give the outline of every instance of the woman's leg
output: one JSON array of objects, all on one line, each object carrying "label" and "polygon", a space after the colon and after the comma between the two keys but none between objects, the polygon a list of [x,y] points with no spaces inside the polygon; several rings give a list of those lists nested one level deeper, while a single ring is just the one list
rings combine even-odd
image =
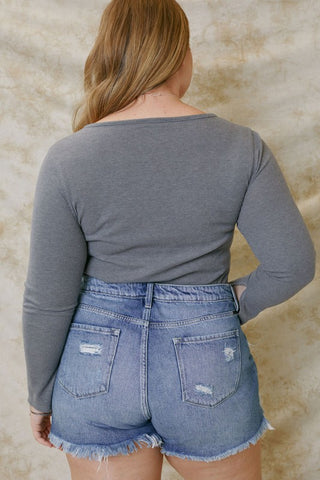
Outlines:
[{"label": "woman's leg", "polygon": [[[160,480],[163,460],[163,456],[160,452],[160,448],[144,447],[128,455],[120,455],[108,457],[108,462],[100,462],[77,458],[67,454],[67,456],[73,480]],[[260,440],[255,444],[239,453],[218,461],[210,462],[202,462],[184,459],[168,455],[166,457],[170,465],[182,476],[184,480],[261,480],[261,449]]]},{"label": "woman's leg", "polygon": [[242,451],[237,454],[233,455],[221,460],[210,462],[202,462],[179,458],[174,456],[166,455],[166,457],[171,466],[182,476],[184,480],[261,480],[261,451],[260,440],[257,443]]},{"label": "woman's leg", "polygon": [[160,480],[161,476],[163,457],[159,447],[139,447],[138,450],[126,455],[109,456],[105,461],[100,462],[81,458],[77,458],[68,454],[66,455],[70,468],[72,480]]}]

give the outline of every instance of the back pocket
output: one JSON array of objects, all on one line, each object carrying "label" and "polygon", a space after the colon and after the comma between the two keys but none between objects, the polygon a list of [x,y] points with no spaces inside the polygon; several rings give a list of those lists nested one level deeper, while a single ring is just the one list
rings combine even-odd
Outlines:
[{"label": "back pocket", "polygon": [[57,374],[57,380],[66,391],[75,397],[82,398],[107,393],[109,389],[110,378],[120,333],[120,329],[76,323],[72,323]]},{"label": "back pocket", "polygon": [[182,396],[182,401],[192,404],[212,407],[219,404],[236,392],[240,378],[241,366],[241,357],[239,329],[224,332],[199,336],[179,337],[172,338],[174,345],[178,365]]}]

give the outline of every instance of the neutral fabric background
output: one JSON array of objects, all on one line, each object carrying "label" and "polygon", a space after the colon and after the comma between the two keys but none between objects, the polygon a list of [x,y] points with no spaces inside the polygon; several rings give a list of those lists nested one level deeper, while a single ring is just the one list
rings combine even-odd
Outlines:
[{"label": "neutral fabric background", "polygon": [[[21,329],[21,304],[28,259],[30,227],[34,189],[40,165],[49,147],[57,140],[71,133],[72,108],[81,95],[83,66],[95,37],[101,14],[106,4],[104,0],[49,0],[1,0],[1,130],[2,134],[1,240],[1,394],[1,445],[0,476],[5,479],[52,480],[69,478],[65,457],[61,452],[43,447],[33,441],[29,427],[26,398],[26,384]],[[185,0],[181,2],[190,20],[192,49],[194,58],[194,78],[184,101],[208,112],[213,112],[232,121],[246,125],[259,132],[275,153],[295,199],[309,227],[317,248],[319,244],[320,211],[319,176],[320,126],[319,111],[320,39],[319,26],[320,4],[317,0]],[[319,400],[319,275],[316,280],[286,303],[266,311],[244,326],[258,367],[262,402],[267,417],[276,430],[267,432],[263,440],[263,462],[264,480],[315,480],[319,478],[320,417]],[[246,273],[256,265],[256,260],[242,237],[237,232],[232,250],[233,261],[230,279]],[[165,460],[162,479],[171,480],[180,478]]]}]

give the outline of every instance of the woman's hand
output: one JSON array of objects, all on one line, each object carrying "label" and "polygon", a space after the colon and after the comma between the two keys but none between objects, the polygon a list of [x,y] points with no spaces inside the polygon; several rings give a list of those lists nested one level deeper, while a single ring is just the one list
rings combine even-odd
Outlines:
[{"label": "woman's hand", "polygon": [[32,432],[34,437],[36,441],[43,445],[51,448],[54,446],[48,438],[50,432],[51,426],[51,414],[43,413],[33,407],[30,407],[30,419]]},{"label": "woman's hand", "polygon": [[246,288],[246,286],[244,285],[234,285],[233,288],[237,297],[238,300],[238,302],[243,292]]}]

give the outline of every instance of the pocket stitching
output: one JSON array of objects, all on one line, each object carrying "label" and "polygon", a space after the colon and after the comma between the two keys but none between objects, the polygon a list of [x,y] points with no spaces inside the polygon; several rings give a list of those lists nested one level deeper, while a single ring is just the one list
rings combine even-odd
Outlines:
[{"label": "pocket stitching", "polygon": [[134,322],[135,323],[139,325],[141,325],[142,319],[140,318],[135,317],[118,313],[108,310],[104,308],[95,306],[81,302],[78,307],[78,310],[83,310],[92,312],[98,315],[107,316],[108,316],[126,321]]},{"label": "pocket stitching", "polygon": [[[213,408],[217,406],[236,393],[238,388],[241,376],[242,364],[241,344],[240,339],[239,330],[231,330],[231,331],[205,335],[188,337],[175,337],[171,340],[173,340],[176,357],[178,365],[179,374],[181,390],[182,394],[182,401],[186,403],[202,407]],[[239,351],[239,357],[236,376],[235,384],[233,390],[227,395],[217,402],[212,404],[206,404],[198,402],[193,401],[187,398],[187,385],[185,371],[185,367],[179,352],[177,348],[177,344],[186,343],[198,343],[196,339],[200,339],[199,342],[204,341],[204,338],[211,340],[227,338],[232,338],[230,337],[235,337],[237,342],[237,348]],[[184,339],[194,339],[189,342],[184,340]]]},{"label": "pocket stitching", "polygon": [[227,338],[235,336],[239,337],[239,331],[238,329],[234,329],[226,332],[219,332],[212,334],[202,335],[196,336],[174,337],[173,339],[174,343],[187,343],[198,342],[214,339],[212,340],[219,338]]},{"label": "pocket stitching", "polygon": [[98,333],[103,334],[110,337],[113,337],[111,341],[112,348],[108,363],[109,367],[107,374],[104,381],[99,384],[103,384],[104,388],[103,390],[87,393],[76,393],[68,388],[61,378],[63,375],[63,369],[58,376],[57,381],[66,392],[75,398],[84,398],[95,397],[95,396],[108,393],[110,384],[111,376],[113,368],[114,360],[118,346],[119,339],[121,330],[115,328],[90,325],[87,325],[75,323],[71,325],[70,330],[78,331],[81,330],[87,331],[90,333]]},{"label": "pocket stitching", "polygon": [[70,330],[83,330],[95,333],[96,332],[106,335],[112,335],[119,336],[121,330],[117,328],[100,326],[85,324],[75,322],[71,324]]}]

